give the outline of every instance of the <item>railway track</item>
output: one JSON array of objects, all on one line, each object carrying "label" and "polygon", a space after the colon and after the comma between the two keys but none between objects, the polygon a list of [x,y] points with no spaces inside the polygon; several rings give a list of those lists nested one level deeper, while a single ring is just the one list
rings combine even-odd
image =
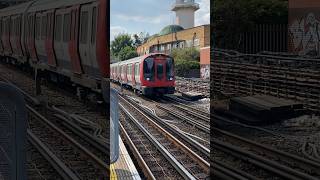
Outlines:
[{"label": "railway track", "polygon": [[104,178],[108,177],[107,171],[108,167],[107,161],[105,161],[96,156],[92,151],[92,147],[90,150],[82,144],[85,142],[79,143],[79,139],[75,140],[74,137],[70,137],[70,132],[67,133],[59,127],[43,116],[30,106],[26,106],[29,112],[29,128],[32,133],[39,137],[39,139],[45,143],[50,149],[76,176],[80,179],[87,179]]},{"label": "railway track", "polygon": [[[162,167],[162,168],[156,168],[153,173],[159,173],[159,169],[163,172],[169,172],[173,174],[167,175],[162,173],[165,177],[174,178],[203,179],[209,176],[209,170],[210,166],[209,163],[202,158],[181,142],[159,125],[144,112],[140,110],[131,102],[120,96],[120,105],[122,112],[126,115],[125,121],[121,123],[127,131],[132,140],[136,144],[142,144],[136,149],[142,148],[141,151],[154,157],[156,156],[156,158],[146,158],[144,159],[159,160],[155,162],[169,162],[166,165],[170,164],[170,167],[164,167],[172,171],[164,171],[163,166],[158,163],[158,167]],[[163,177],[158,175],[160,174],[157,174],[157,177]],[[151,167],[149,166],[152,172],[153,170]],[[154,145],[151,148],[150,144]]]},{"label": "railway track", "polygon": [[270,173],[277,177],[287,179],[319,179],[320,175],[319,171],[320,167],[320,163],[307,159],[302,158],[298,156],[285,152],[258,143],[253,141],[225,131],[215,127],[211,127],[215,137],[210,140],[216,151],[224,152],[227,156],[231,155],[240,160],[244,162],[252,164],[255,167],[257,167],[267,173]]},{"label": "railway track", "polygon": [[[109,157],[107,154],[109,146],[105,142],[107,141],[101,135],[102,133],[101,128],[90,127],[91,123],[88,119],[84,122],[84,118],[82,116],[69,113],[71,108],[70,107],[69,112],[64,111],[48,104],[42,105],[31,95],[28,93],[33,89],[30,87],[32,82],[30,82],[21,89],[18,88],[25,97],[28,103],[27,108],[29,114],[28,129],[29,140],[33,143],[33,146],[40,146],[36,143],[42,142],[42,148],[35,148],[38,152],[47,158],[50,163],[57,171],[62,172],[61,179],[94,179],[98,178],[103,179],[109,177],[108,171],[109,165]],[[30,176],[45,176],[40,172],[50,172],[50,169],[38,169],[32,161],[29,165],[30,169],[35,169],[35,171],[31,172]],[[11,81],[3,77],[0,77],[2,80],[15,86]],[[31,141],[33,136],[38,140]],[[64,169],[68,170],[68,173],[62,171]],[[64,99],[60,97],[60,103]],[[79,106],[75,106],[72,108],[76,108]],[[78,118],[78,122],[74,120]],[[84,124],[87,126],[83,128]],[[58,163],[51,163],[55,161]],[[28,92],[24,91],[25,88]]]},{"label": "railway track", "polygon": [[78,179],[72,171],[68,168],[66,166],[60,159],[55,156],[45,144],[35,135],[30,131],[28,131],[28,140],[27,149],[28,153],[27,158],[27,175],[28,179],[55,179],[59,180],[66,179],[74,179],[74,180]]}]

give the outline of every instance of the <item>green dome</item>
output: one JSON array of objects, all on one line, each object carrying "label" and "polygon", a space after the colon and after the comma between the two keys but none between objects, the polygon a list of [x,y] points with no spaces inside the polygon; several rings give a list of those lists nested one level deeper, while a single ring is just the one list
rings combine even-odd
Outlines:
[{"label": "green dome", "polygon": [[177,32],[183,30],[184,30],[184,28],[178,25],[169,25],[165,27],[164,27],[159,34],[160,35],[165,35]]}]

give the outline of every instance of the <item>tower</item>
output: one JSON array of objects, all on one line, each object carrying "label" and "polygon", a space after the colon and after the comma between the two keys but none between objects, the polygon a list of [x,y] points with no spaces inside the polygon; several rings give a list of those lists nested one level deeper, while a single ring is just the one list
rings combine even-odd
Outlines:
[{"label": "tower", "polygon": [[196,4],[194,0],[176,0],[175,4],[173,4],[172,9],[176,14],[176,24],[181,26],[185,29],[191,28],[194,27],[195,11],[197,11],[199,9],[199,5],[197,2]]}]

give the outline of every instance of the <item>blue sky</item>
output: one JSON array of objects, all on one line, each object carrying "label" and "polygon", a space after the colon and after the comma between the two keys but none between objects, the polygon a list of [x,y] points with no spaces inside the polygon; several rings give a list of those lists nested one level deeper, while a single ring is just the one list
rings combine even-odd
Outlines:
[{"label": "blue sky", "polygon": [[[176,0],[111,0],[111,40],[120,33],[126,33],[133,34],[143,32],[147,32],[151,35],[159,32],[164,26],[175,23],[175,13],[170,10],[172,5]],[[210,0],[194,0],[200,4],[200,10],[197,11],[195,15],[195,25],[210,24]]]}]

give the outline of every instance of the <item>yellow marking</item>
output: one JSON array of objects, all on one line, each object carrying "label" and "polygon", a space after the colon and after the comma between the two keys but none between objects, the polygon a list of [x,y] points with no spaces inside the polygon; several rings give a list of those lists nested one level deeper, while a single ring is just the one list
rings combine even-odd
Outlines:
[{"label": "yellow marking", "polygon": [[114,164],[111,164],[110,167],[110,179],[113,180],[117,180],[117,174],[116,173]]}]

